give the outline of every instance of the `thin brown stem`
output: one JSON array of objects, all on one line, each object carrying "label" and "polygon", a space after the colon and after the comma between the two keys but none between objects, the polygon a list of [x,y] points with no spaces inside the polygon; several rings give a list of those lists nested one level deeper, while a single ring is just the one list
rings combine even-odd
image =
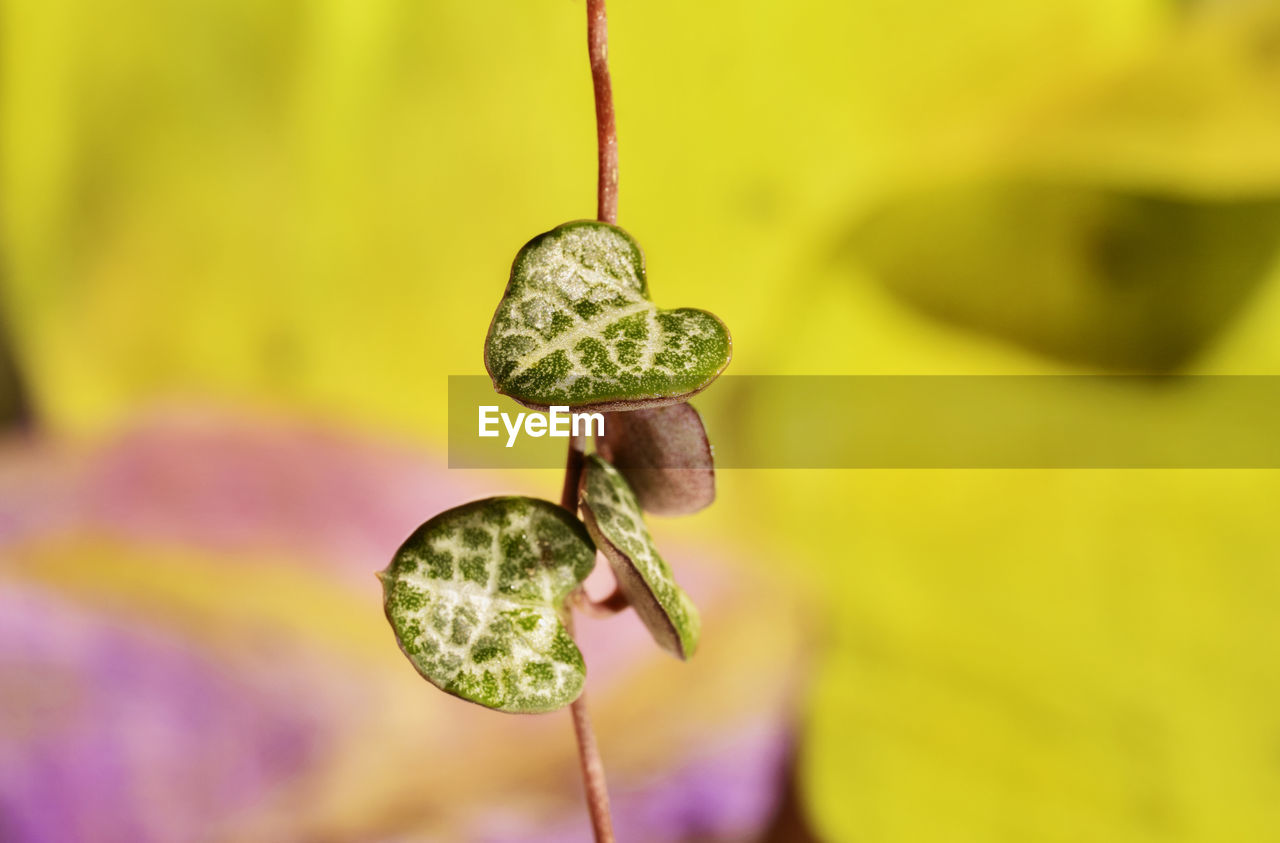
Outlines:
[{"label": "thin brown stem", "polygon": [[[587,0],[588,46],[595,101],[598,150],[597,217],[601,221],[616,225],[618,196],[618,159],[616,129],[608,62],[607,19],[604,0]],[[586,706],[585,692],[571,704],[570,708],[577,744],[586,800],[595,839],[598,843],[615,843],[604,768]],[[585,436],[573,436],[569,443],[561,500],[561,506],[577,515],[579,487],[584,464]],[[569,633],[573,635],[572,607],[565,612]]]},{"label": "thin brown stem", "polygon": [[[599,843],[614,843],[615,839],[612,824],[610,806],[604,767],[588,713],[584,692],[569,706],[578,747],[579,762],[589,814],[595,840]],[[572,635],[572,622],[569,626]]]},{"label": "thin brown stem", "polygon": [[589,55],[594,89],[598,147],[597,215],[600,221],[616,225],[618,213],[618,156],[616,128],[608,60],[607,18],[605,0],[587,0],[588,36]]},{"label": "thin brown stem", "polygon": [[[579,762],[590,819],[597,843],[612,843],[615,839],[612,827],[609,800],[604,768],[587,709],[584,691],[571,705],[570,710],[578,748]],[[585,436],[575,435],[569,441],[561,500],[561,506],[577,515],[579,486],[584,463]],[[572,608],[566,612],[566,625],[573,636]]]},{"label": "thin brown stem", "polygon": [[584,434],[576,434],[570,438],[568,448],[560,505],[571,513],[576,515],[578,508],[579,485],[584,465],[585,438]]}]

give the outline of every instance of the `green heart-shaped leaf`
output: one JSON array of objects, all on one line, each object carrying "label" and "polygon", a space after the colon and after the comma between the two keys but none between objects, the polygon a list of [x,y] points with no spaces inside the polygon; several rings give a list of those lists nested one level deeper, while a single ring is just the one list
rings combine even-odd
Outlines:
[{"label": "green heart-shaped leaf", "polygon": [[597,451],[624,476],[644,511],[660,515],[683,515],[699,511],[712,503],[715,497],[715,477],[712,452],[705,428],[697,411],[687,402],[664,407],[610,414],[606,420],[603,435],[597,437]]},{"label": "green heart-shaped leaf", "polygon": [[579,498],[586,526],[609,561],[621,590],[660,646],[677,657],[687,660],[696,650],[700,629],[700,616],[691,599],[676,583],[670,568],[658,552],[643,520],[639,504],[624,477],[610,464],[596,455],[587,458],[580,486]]},{"label": "green heart-shaped leaf", "polygon": [[498,497],[474,502],[441,513],[418,528],[399,549],[388,568],[378,575],[384,584],[384,608],[403,652],[423,676],[446,692],[496,710],[525,713],[551,711],[569,704],[580,694],[586,674],[582,656],[559,616],[566,597],[593,569],[596,549],[582,524],[562,508],[546,501],[521,497]]},{"label": "green heart-shaped leaf", "polygon": [[676,403],[706,388],[730,362],[731,342],[726,326],[710,312],[693,309],[659,310],[648,298],[643,255],[637,243],[623,229],[600,222],[583,221],[564,224],[531,240],[517,254],[504,296],[493,318],[486,341],[485,363],[496,390],[538,410],[554,405],[619,410]]}]

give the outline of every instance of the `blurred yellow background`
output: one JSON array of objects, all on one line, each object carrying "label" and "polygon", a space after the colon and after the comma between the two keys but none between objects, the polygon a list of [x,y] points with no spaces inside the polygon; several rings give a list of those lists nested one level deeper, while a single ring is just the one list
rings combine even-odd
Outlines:
[{"label": "blurred yellow background", "polygon": [[[594,211],[594,126],[582,4],[563,0],[492,4],[393,0],[4,1],[0,33],[1,314],[42,437],[82,449],[107,440],[162,402],[305,420],[410,451],[437,466],[445,443],[446,375],[482,373],[481,342],[516,249],[535,233]],[[724,471],[713,509],[658,531],[818,606],[812,642],[776,657],[781,664],[816,646],[801,703],[800,798],[818,836],[835,841],[1280,841],[1280,524],[1274,515],[1280,479],[1266,471],[1025,471]],[[733,374],[1025,374],[1112,371],[1099,356],[1036,343],[1056,305],[1022,313],[1006,299],[1037,296],[1036,278],[996,240],[962,243],[1001,284],[986,289],[962,250],[944,303],[924,306],[912,288],[857,249],[864,223],[903,200],[954,184],[1063,184],[1104,197],[1163,196],[1210,216],[1225,204],[1265,210],[1280,196],[1280,2],[1127,0],[896,0],[685,2],[612,0],[609,32],[621,154],[620,221],[645,247],[656,302],[712,308],[734,332]],[[1280,375],[1280,278],[1266,225],[1255,238],[1266,269],[1241,276],[1239,300],[1187,344],[1176,372]],[[5,548],[7,578],[98,601],[74,566],[32,561],[63,545],[50,536]],[[1179,299],[1156,284],[1148,300],[1201,313],[1236,266],[1208,237]],[[553,495],[554,475],[476,479],[437,474],[439,508],[483,483]],[[110,587],[138,605],[173,595],[140,574]],[[278,610],[305,615],[331,604],[289,580]],[[903,249],[927,262],[939,233],[907,218]],[[404,673],[374,606],[368,649]],[[348,817],[306,839],[373,839],[378,835]],[[1104,318],[1108,300],[1083,297],[1072,312],[1085,323]],[[958,298],[1000,318],[947,317]],[[23,496],[49,467],[39,464],[8,487]],[[12,444],[0,457],[17,466],[37,444]],[[794,614],[761,614],[764,637]],[[405,676],[396,693],[434,693]],[[1048,236],[1071,255],[1090,244]],[[1057,219],[1027,217],[1028,237]],[[377,834],[410,833],[384,817]],[[696,683],[698,659],[678,675]]]}]

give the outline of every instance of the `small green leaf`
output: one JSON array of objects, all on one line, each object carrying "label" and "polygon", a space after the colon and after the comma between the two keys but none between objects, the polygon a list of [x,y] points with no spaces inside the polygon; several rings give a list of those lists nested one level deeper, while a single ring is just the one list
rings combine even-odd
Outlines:
[{"label": "small green leaf", "polygon": [[688,595],[676,584],[670,568],[658,552],[643,520],[638,502],[623,476],[609,463],[593,454],[587,459],[580,487],[580,502],[587,528],[610,563],[621,590],[660,646],[677,657],[687,660],[696,650],[700,629],[700,615]]},{"label": "small green leaf", "polygon": [[712,450],[700,415],[689,403],[681,403],[664,407],[610,414],[604,424],[604,436],[597,436],[597,447],[601,456],[615,466],[628,482],[642,508],[648,512],[661,515],[683,515],[699,511],[712,503],[715,497],[715,479]]},{"label": "small green leaf", "polygon": [[565,598],[593,569],[596,549],[582,524],[560,507],[546,501],[521,497],[499,497],[474,502],[441,513],[418,528],[399,549],[388,568],[379,574],[384,587],[384,608],[403,652],[423,676],[444,691],[493,709],[521,713],[546,712],[568,705],[580,694],[586,673],[581,654],[559,617]]},{"label": "small green leaf", "polygon": [[620,410],[677,403],[709,385],[729,363],[732,343],[725,325],[711,313],[694,309],[660,310],[649,300],[643,256],[638,244],[622,229],[601,222],[583,221],[564,224],[531,240],[516,256],[507,288],[494,316],[486,339],[485,364],[497,391],[538,410],[554,405]]}]

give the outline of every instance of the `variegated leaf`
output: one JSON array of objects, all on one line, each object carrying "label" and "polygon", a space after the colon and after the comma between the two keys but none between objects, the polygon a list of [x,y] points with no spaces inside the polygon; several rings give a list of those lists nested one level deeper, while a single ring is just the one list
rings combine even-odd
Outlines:
[{"label": "variegated leaf", "polygon": [[631,409],[677,403],[708,386],[730,362],[731,339],[723,323],[711,313],[694,309],[660,310],[649,300],[643,256],[638,244],[623,229],[600,222],[582,221],[564,224],[531,240],[516,256],[507,288],[494,316],[486,340],[485,363],[496,390],[538,410],[554,405],[606,409]]},{"label": "variegated leaf", "polygon": [[696,649],[700,630],[700,616],[692,601],[676,582],[669,566],[660,555],[644,523],[639,504],[623,476],[610,464],[595,454],[587,458],[580,486],[580,503],[587,528],[610,563],[619,587],[660,646],[682,660],[691,657]]},{"label": "variegated leaf", "polygon": [[388,568],[379,574],[383,584],[385,611],[404,653],[423,676],[444,691],[493,709],[522,713],[551,711],[569,704],[580,694],[586,673],[582,657],[560,618],[565,598],[593,569],[596,549],[581,522],[551,502],[521,497],[502,497],[478,501],[446,511],[423,524],[401,546]]},{"label": "variegated leaf", "polygon": [[715,479],[712,450],[700,415],[689,403],[680,403],[664,407],[610,414],[607,418],[602,436],[597,436],[597,451],[624,475],[644,511],[660,515],[682,515],[696,512],[710,505],[715,499]]}]

